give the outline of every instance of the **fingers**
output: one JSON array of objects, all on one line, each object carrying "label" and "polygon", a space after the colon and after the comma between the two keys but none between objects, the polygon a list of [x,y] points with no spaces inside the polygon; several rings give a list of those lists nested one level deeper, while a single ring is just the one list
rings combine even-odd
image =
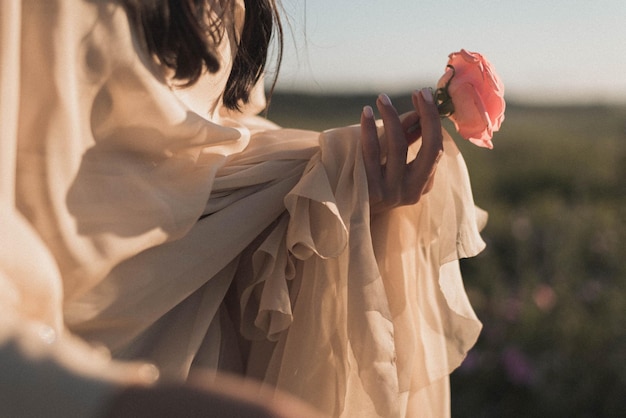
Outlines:
[{"label": "fingers", "polygon": [[420,138],[422,134],[421,130],[419,113],[413,111],[404,114],[401,116],[402,124],[405,134],[406,139],[408,144],[412,144]]},{"label": "fingers", "polygon": [[422,136],[422,144],[417,156],[409,165],[405,181],[405,188],[412,189],[413,193],[405,194],[406,200],[402,203],[411,204],[417,202],[421,196],[432,188],[433,177],[436,169],[437,164],[443,153],[443,141],[440,118],[430,89],[424,89],[419,92],[415,92],[412,97],[414,105],[420,117],[420,121]]},{"label": "fingers", "polygon": [[[441,125],[436,105],[429,89],[413,93],[413,100],[415,111],[404,115],[401,119],[388,96],[381,94],[376,103],[384,124],[385,135],[379,139],[372,108],[366,105],[361,116],[361,137],[364,161],[368,182],[372,212],[377,212],[397,206],[415,203],[432,188],[437,163],[443,152]],[[421,136],[422,142],[419,153],[414,160],[407,164],[408,145]]]},{"label": "fingers", "polygon": [[376,103],[382,118],[385,130],[386,149],[387,147],[385,178],[386,194],[385,199],[389,201],[393,206],[395,202],[401,201],[401,187],[403,182],[407,157],[408,145],[403,127],[398,114],[387,95],[381,94],[378,98]]},{"label": "fingers", "polygon": [[431,91],[430,89],[423,89],[419,92],[414,92],[412,96],[413,103],[419,116],[423,141],[422,149],[426,150],[431,154],[439,155],[443,150],[443,142],[440,116]]},{"label": "fingers", "polygon": [[383,184],[383,168],[381,164],[381,156],[380,145],[376,125],[372,108],[369,106],[364,106],[361,116],[361,139],[365,169],[368,181],[368,186],[370,197],[370,203],[377,202],[382,200]]}]

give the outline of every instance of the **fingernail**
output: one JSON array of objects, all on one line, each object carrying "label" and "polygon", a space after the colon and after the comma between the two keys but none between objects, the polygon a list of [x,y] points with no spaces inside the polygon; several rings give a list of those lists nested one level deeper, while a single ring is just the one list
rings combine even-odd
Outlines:
[{"label": "fingernail", "polygon": [[386,106],[391,106],[392,104],[390,99],[388,95],[383,93],[378,96],[381,103]]},{"label": "fingernail", "polygon": [[421,91],[422,96],[427,103],[433,103],[434,101],[433,94],[432,96],[432,91],[428,88],[423,88]]},{"label": "fingernail", "polygon": [[363,115],[367,118],[372,118],[374,117],[373,110],[371,106],[364,106],[363,111]]}]

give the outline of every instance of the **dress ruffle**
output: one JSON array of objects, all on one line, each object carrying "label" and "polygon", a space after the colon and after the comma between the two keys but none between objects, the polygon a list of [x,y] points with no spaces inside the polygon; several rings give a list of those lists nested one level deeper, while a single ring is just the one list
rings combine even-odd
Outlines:
[{"label": "dress ruffle", "polygon": [[[439,381],[457,367],[476,340],[481,327],[467,300],[457,263],[458,258],[476,255],[485,246],[479,234],[479,212],[475,209],[465,165],[453,141],[446,135],[444,156],[440,161],[433,189],[414,206],[400,208],[370,220],[366,180],[355,127],[324,132],[320,140],[321,151],[308,165],[300,181],[284,199],[290,219],[282,219],[254,255],[255,280],[241,299],[245,333],[250,338],[264,338],[277,341],[265,374],[265,381],[308,401],[330,416],[407,416],[421,416],[411,401],[417,392]],[[449,400],[444,396],[441,407]]]},{"label": "dress ruffle", "polygon": [[[238,370],[295,394],[330,416],[444,417],[449,403],[446,376],[458,366],[481,330],[463,289],[457,258],[476,255],[484,245],[465,165],[452,140],[447,136],[432,190],[417,204],[371,218],[366,178],[360,151],[358,126],[319,133],[282,129],[254,115],[257,105],[241,114],[225,111],[220,100],[230,69],[231,42],[226,35],[219,50],[224,60],[220,74],[208,74],[191,89],[175,92],[137,49],[123,9],[115,2],[55,0],[43,7],[37,2],[4,2],[0,8],[2,55],[0,119],[5,129],[0,154],[4,176],[0,214],[7,236],[21,235],[1,252],[0,304],[9,314],[3,316],[0,346],[18,374],[35,367],[39,349],[58,366],[58,387],[83,385],[87,374],[108,387],[90,387],[93,411],[116,384],[146,382],[138,367],[105,359],[94,361],[95,351],[68,333],[66,327],[86,340],[105,344],[116,359],[150,361],[157,365],[162,379],[184,379],[199,369]],[[47,380],[31,377],[29,387],[46,407]]]}]

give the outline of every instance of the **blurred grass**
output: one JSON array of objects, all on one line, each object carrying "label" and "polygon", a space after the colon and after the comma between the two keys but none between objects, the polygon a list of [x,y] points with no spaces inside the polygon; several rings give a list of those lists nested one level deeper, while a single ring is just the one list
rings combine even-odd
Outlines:
[{"label": "blurred grass", "polygon": [[[495,150],[480,149],[453,135],[467,162],[477,204],[490,212],[489,222],[483,234],[488,246],[480,256],[462,262],[466,289],[484,328],[478,342],[462,366],[452,376],[453,417],[626,417],[626,234],[626,106],[529,106],[509,104],[504,125],[494,138]],[[285,126],[319,130],[357,123],[363,104],[374,105],[375,95],[363,95],[326,97],[276,93],[273,98],[268,117]],[[408,98],[391,97],[401,111],[411,108]]]}]

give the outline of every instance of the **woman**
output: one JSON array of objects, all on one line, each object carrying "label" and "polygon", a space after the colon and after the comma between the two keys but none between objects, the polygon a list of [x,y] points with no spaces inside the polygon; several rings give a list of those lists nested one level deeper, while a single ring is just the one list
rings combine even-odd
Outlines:
[{"label": "woman", "polygon": [[[385,94],[376,101],[384,124],[377,124],[370,107],[364,107],[360,125],[319,133],[281,128],[256,115],[265,105],[260,88],[270,34],[279,27],[273,1],[153,1],[58,0],[1,3],[1,28],[2,220],[4,246],[2,250],[1,304],[4,313],[0,345],[14,413],[46,404],[43,399],[58,403],[59,415],[123,414],[131,407],[135,416],[165,404],[210,411],[225,393],[199,393],[180,383],[191,380],[223,387],[215,372],[230,372],[263,381],[263,387],[286,391],[329,416],[449,416],[448,377],[474,342],[481,326],[466,300],[456,259],[477,254],[482,248],[465,165],[449,137],[443,135],[433,100],[426,90],[413,95],[415,110],[400,118]],[[228,408],[246,405],[226,390]],[[55,392],[41,382],[43,378],[60,383]],[[103,346],[116,360],[111,360],[94,346]],[[158,370],[160,385],[152,386]]]}]

